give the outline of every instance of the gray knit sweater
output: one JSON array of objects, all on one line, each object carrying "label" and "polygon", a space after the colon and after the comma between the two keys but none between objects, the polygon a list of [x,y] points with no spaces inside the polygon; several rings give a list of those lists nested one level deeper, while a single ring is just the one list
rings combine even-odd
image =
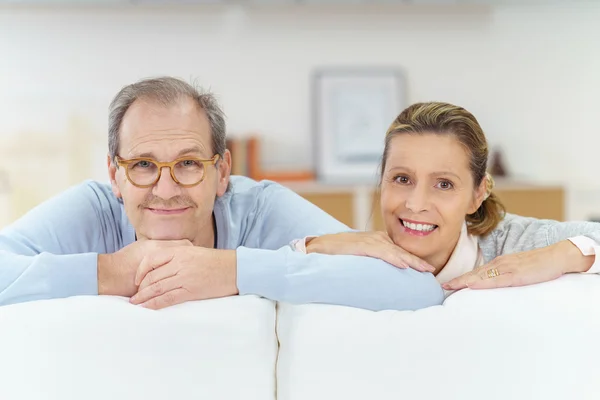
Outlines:
[{"label": "gray knit sweater", "polygon": [[479,245],[486,263],[501,255],[542,248],[566,239],[577,236],[586,236],[600,243],[600,223],[590,222],[563,222],[525,217],[507,213],[504,219],[489,235],[479,238]]}]

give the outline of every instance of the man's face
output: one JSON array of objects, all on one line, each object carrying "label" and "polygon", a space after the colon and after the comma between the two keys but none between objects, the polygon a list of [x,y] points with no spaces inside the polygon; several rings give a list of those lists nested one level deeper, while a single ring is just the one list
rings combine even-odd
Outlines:
[{"label": "man's face", "polygon": [[[128,180],[125,167],[117,167],[108,159],[110,177],[114,194],[122,198],[127,215],[135,230],[138,239],[171,240],[187,239],[196,245],[212,247],[213,234],[212,213],[216,197],[224,194],[228,185],[231,161],[230,154],[226,152],[225,157],[215,165],[205,164],[203,181],[195,186],[185,188],[174,181],[167,167],[162,168],[159,180],[151,187],[141,188],[134,185]],[[198,108],[191,99],[185,99],[174,105],[166,107],[150,100],[137,99],[130,107],[122,120],[120,135],[119,157],[125,160],[142,157],[161,162],[171,162],[183,156],[208,160],[214,156],[212,146],[210,126],[204,111]],[[147,168],[148,163],[141,163],[137,168]]]}]

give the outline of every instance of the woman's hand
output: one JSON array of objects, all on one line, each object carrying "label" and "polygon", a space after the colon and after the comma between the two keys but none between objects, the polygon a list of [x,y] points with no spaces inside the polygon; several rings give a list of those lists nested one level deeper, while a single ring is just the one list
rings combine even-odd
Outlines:
[{"label": "woman's hand", "polygon": [[584,256],[578,248],[569,241],[565,240],[543,248],[507,255],[500,256],[490,262],[446,283],[441,286],[447,290],[458,290],[468,287],[472,289],[480,289],[523,286],[554,280],[566,273],[573,272],[583,272],[588,270],[594,262],[594,256]]},{"label": "woman's hand", "polygon": [[404,269],[409,267],[422,272],[432,272],[436,269],[424,261],[401,248],[394,243],[385,232],[348,232],[343,233],[324,235],[309,240],[306,246],[307,253],[317,253],[335,255],[346,255],[367,256],[380,259],[400,268]]}]

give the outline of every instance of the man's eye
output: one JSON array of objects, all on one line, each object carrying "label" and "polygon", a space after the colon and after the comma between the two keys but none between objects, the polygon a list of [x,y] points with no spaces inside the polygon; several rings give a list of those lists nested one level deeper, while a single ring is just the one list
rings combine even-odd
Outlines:
[{"label": "man's eye", "polygon": [[147,168],[151,166],[151,163],[149,161],[144,160],[137,162],[134,167]]}]

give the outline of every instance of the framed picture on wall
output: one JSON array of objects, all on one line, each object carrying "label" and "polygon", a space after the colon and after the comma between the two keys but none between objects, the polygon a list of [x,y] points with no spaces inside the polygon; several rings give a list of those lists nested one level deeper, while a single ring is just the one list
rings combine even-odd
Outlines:
[{"label": "framed picture on wall", "polygon": [[356,184],[370,184],[376,182],[384,145],[385,133],[395,117],[406,107],[406,85],[403,72],[398,69],[384,68],[372,68],[368,69],[320,69],[315,72],[312,79],[313,133],[317,178],[325,183]]}]

